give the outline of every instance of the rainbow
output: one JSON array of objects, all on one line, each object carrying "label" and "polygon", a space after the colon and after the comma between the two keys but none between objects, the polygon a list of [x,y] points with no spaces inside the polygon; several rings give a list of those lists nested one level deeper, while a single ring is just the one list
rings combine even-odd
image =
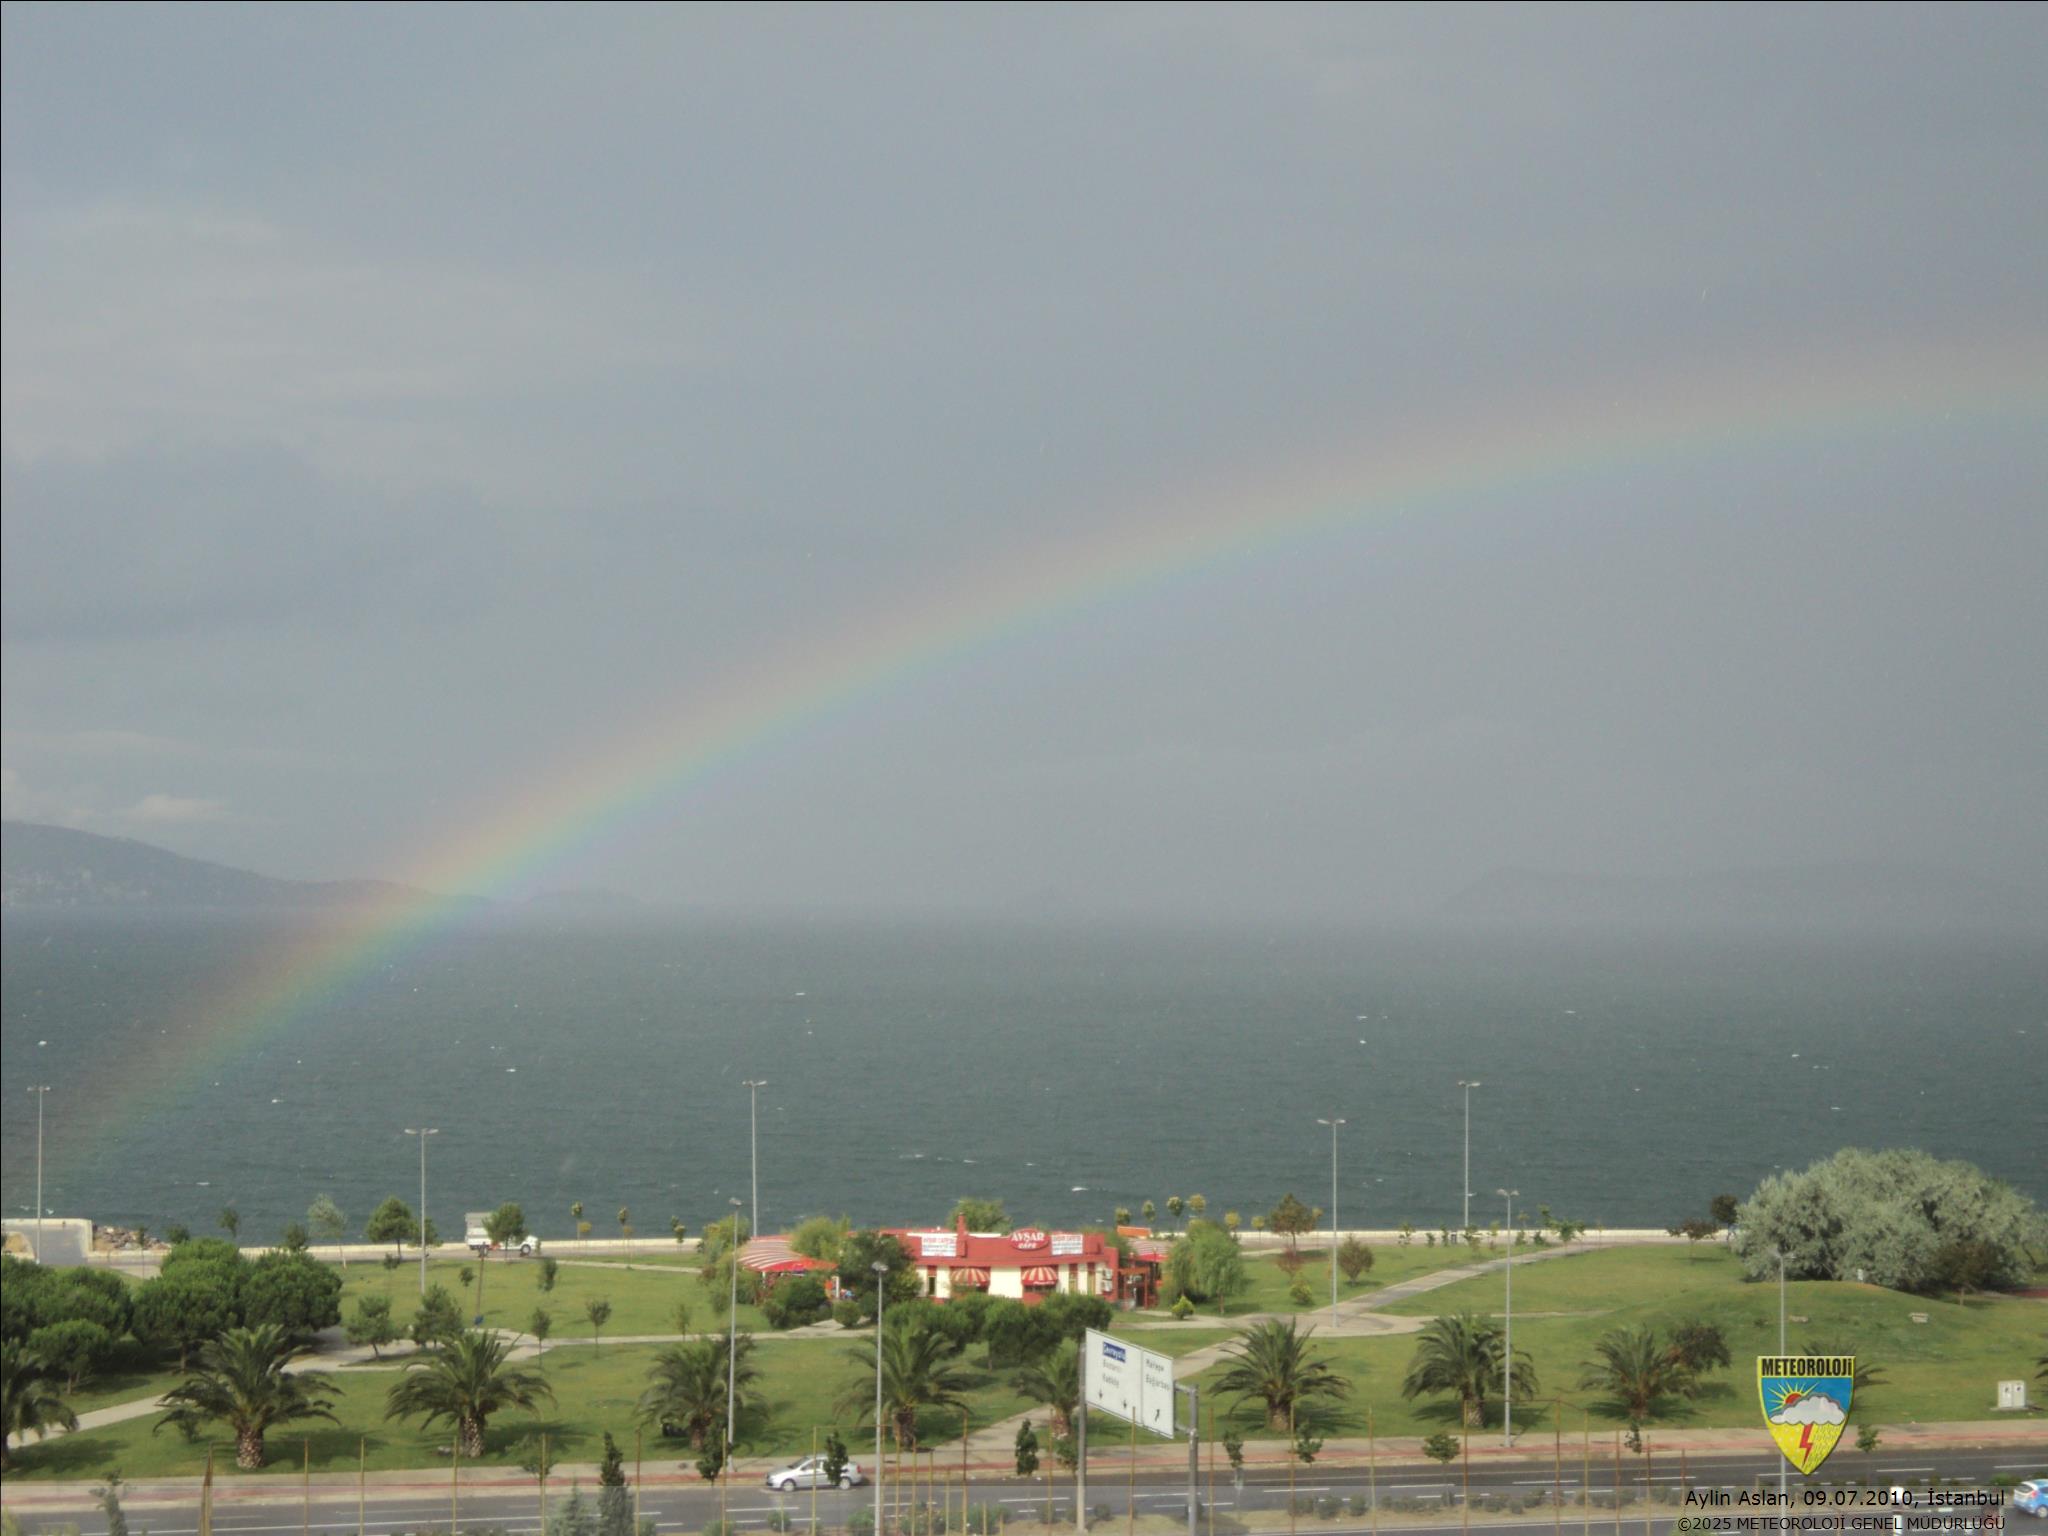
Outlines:
[{"label": "rainbow", "polygon": [[420,891],[492,892],[511,888],[701,783],[727,765],[943,665],[1142,589],[1218,568],[1268,549],[1379,519],[1418,516],[1517,491],[1840,434],[1861,435],[1956,418],[2028,422],[2048,415],[2048,338],[2011,339],[1892,352],[1793,357],[1585,398],[1515,402],[1507,409],[1413,425],[1386,444],[1271,476],[1206,487],[1095,521],[1091,534],[1018,552],[956,582],[731,673],[718,689],[624,733],[555,776],[509,793],[403,874],[407,888],[341,914],[227,982],[130,1063],[115,1099],[178,1099],[307,1008],[343,996],[352,983],[467,910],[464,903]]}]

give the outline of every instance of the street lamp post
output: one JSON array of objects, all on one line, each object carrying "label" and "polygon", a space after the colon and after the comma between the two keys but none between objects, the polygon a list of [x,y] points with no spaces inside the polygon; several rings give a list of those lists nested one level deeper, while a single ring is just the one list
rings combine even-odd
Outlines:
[{"label": "street lamp post", "polygon": [[1503,1362],[1504,1445],[1512,1449],[1512,1278],[1514,1233],[1513,1200],[1520,1191],[1502,1188],[1497,1190],[1506,1203],[1507,1239],[1505,1318]]},{"label": "street lamp post", "polygon": [[47,1264],[44,1248],[43,1131],[44,1100],[49,1089],[49,1085],[35,1085],[26,1090],[36,1096],[38,1105],[36,1154],[35,1259],[38,1264]]},{"label": "street lamp post", "polygon": [[1471,1230],[1470,1201],[1472,1192],[1470,1188],[1470,1096],[1472,1089],[1482,1086],[1480,1081],[1459,1080],[1458,1085],[1464,1092],[1464,1147],[1461,1230]]},{"label": "street lamp post", "polygon": [[746,1080],[742,1085],[748,1088],[750,1096],[750,1150],[751,1174],[751,1223],[750,1236],[758,1236],[762,1233],[759,1218],[758,1185],[758,1162],[757,1097],[759,1088],[768,1085],[766,1080]]},{"label": "street lamp post", "polygon": [[423,1300],[427,1290],[427,1138],[439,1133],[439,1128],[406,1128],[405,1134],[419,1138],[420,1154],[420,1191],[419,1224],[420,1264],[419,1287]]},{"label": "street lamp post", "polygon": [[1337,1323],[1338,1287],[1337,1280],[1338,1196],[1337,1132],[1339,1127],[1348,1123],[1344,1118],[1318,1118],[1316,1123],[1327,1126],[1331,1129],[1332,1163],[1331,1245],[1330,1256],[1331,1324],[1334,1330]]},{"label": "street lamp post", "polygon": [[883,1402],[883,1315],[889,1266],[877,1261],[871,1267],[877,1283],[876,1334],[875,1466],[874,1471],[875,1501],[874,1536],[883,1536],[883,1480],[884,1466],[882,1446]]},{"label": "street lamp post", "polygon": [[[1771,1251],[1778,1264],[1779,1296],[1779,1353],[1781,1357],[1787,1353],[1786,1322],[1786,1255],[1782,1249],[1775,1248]],[[1779,1461],[1781,1508],[1786,1507],[1787,1489],[1787,1462],[1781,1454]]]},{"label": "street lamp post", "polygon": [[724,1429],[725,1441],[725,1469],[729,1478],[733,1441],[733,1422],[735,1405],[737,1273],[740,1263],[741,1248],[737,1233],[737,1219],[741,1203],[737,1197],[729,1197],[729,1203],[732,1208],[730,1255],[728,1366],[728,1391],[727,1412]]}]

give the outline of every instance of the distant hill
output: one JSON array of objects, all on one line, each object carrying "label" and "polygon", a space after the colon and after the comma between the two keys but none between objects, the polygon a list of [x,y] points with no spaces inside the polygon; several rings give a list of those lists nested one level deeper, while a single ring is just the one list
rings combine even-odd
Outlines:
[{"label": "distant hill", "polygon": [[1445,915],[1465,920],[1529,925],[1643,927],[1712,926],[1874,927],[1895,929],[2016,926],[2048,920],[2048,903],[2041,896],[1957,871],[1914,865],[1870,864],[1735,869],[1666,877],[1607,876],[1532,869],[1502,869],[1488,875],[1445,903]]},{"label": "distant hill", "polygon": [[406,887],[379,881],[308,882],[279,879],[187,857],[137,840],[108,837],[56,826],[10,821],[0,824],[0,906],[10,910],[69,908],[140,908],[163,909],[330,907],[366,904],[406,892]]}]

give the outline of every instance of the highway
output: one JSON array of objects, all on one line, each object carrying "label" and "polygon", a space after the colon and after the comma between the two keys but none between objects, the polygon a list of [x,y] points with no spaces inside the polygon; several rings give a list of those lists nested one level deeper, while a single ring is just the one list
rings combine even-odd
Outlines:
[{"label": "highway", "polygon": [[[218,1536],[362,1531],[371,1536],[450,1529],[450,1497],[425,1471],[415,1479],[369,1483],[359,1527],[356,1487],[327,1480],[314,1484],[309,1508],[289,1475],[254,1490],[242,1482],[216,1495],[212,1526]],[[1348,1461],[1340,1467],[1312,1465],[1295,1470],[1294,1497],[1359,1500],[1359,1507],[1328,1519],[1301,1514],[1302,1529],[1332,1535],[1373,1528],[1366,1502],[1377,1486],[1382,1536],[1409,1528],[1443,1530],[1442,1518],[1417,1525],[1416,1511],[1391,1509],[1395,1500],[1449,1513],[1457,1508],[1460,1474],[1425,1464],[1387,1465],[1375,1473]],[[1980,1488],[2000,1479],[2048,1476],[2048,1449],[2004,1448],[1901,1453],[1838,1451],[1827,1469],[1845,1481],[1788,1479],[1795,1502],[1803,1487],[1849,1488],[1851,1478],[1924,1490],[1930,1477]],[[1186,1471],[1141,1466],[1135,1478],[1106,1458],[1091,1468],[1087,1502],[1117,1527],[1134,1503],[1138,1513],[1179,1518],[1186,1510]],[[663,1532],[696,1533],[720,1517],[720,1492],[663,1465],[642,1487],[641,1510]],[[459,1527],[538,1533],[540,1506],[535,1484],[507,1486],[501,1474],[482,1474],[460,1497]],[[15,1482],[6,1501],[27,1534],[75,1526],[86,1536],[104,1536],[107,1521],[88,1500]],[[1236,1486],[1219,1456],[1214,1496],[1219,1531],[1235,1516],[1285,1513],[1290,1489],[1285,1469],[1258,1467]],[[726,1513],[738,1529],[771,1530],[779,1512],[800,1528],[812,1515],[811,1493],[769,1493],[754,1476],[726,1487]],[[153,1536],[197,1536],[197,1489],[157,1490],[143,1486],[126,1504],[130,1527]],[[1690,1489],[1776,1489],[1779,1463],[1772,1455],[1689,1456],[1683,1472]],[[1471,1497],[1536,1498],[1549,1494],[1558,1471],[1551,1461],[1520,1460],[1471,1469]],[[1014,1524],[1043,1527],[1047,1502],[1044,1482],[990,1477],[971,1481],[968,1502],[1006,1507]],[[1623,1453],[1624,1486],[1639,1496],[1644,1484],[1675,1493],[1682,1474],[1677,1456],[1649,1458]],[[873,1509],[873,1488],[818,1492],[815,1512],[826,1528],[842,1528],[850,1512]],[[1649,1515],[1624,1513],[1620,1536],[1668,1536],[1680,1508],[1666,1503]],[[1552,1527],[1557,1523],[1547,1505],[1513,1520],[1485,1519],[1485,1528]],[[1061,1475],[1051,1498],[1055,1524],[1072,1524],[1073,1483]],[[1568,1501],[1575,1497],[1586,1466],[1567,1449],[1558,1483]],[[1605,1466],[1594,1456],[1591,1483],[1594,1495],[1612,1494],[1612,1441]],[[566,1477],[550,1482],[548,1506],[556,1514],[570,1491]],[[1590,1523],[1595,1532],[1615,1532],[1615,1514],[1595,1508]],[[888,1505],[923,1496],[893,1482],[884,1489]],[[1588,1520],[1568,1502],[1562,1524],[1584,1530]],[[581,1492],[594,1511],[596,1488],[586,1481]],[[948,1494],[957,1512],[960,1497],[957,1476]],[[1200,1493],[1210,1496],[1206,1456]]]}]

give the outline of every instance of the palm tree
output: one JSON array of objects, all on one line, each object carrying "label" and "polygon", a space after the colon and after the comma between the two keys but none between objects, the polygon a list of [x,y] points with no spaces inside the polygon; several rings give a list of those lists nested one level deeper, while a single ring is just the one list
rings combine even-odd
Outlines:
[{"label": "palm tree", "polygon": [[77,1416],[53,1386],[57,1373],[24,1344],[9,1340],[0,1346],[0,1416],[0,1471],[9,1467],[8,1450],[15,1436],[25,1442],[29,1432],[44,1439],[52,1427],[68,1430],[77,1429]]},{"label": "palm tree", "polygon": [[152,1432],[173,1424],[189,1435],[209,1420],[225,1422],[235,1435],[237,1467],[252,1471],[265,1465],[265,1433],[270,1426],[316,1417],[338,1422],[332,1412],[331,1381],[324,1373],[287,1373],[285,1367],[298,1352],[290,1334],[280,1324],[268,1323],[252,1328],[231,1328],[200,1349],[196,1366],[159,1401],[171,1410],[159,1419]]},{"label": "palm tree", "polygon": [[[1417,1348],[1402,1386],[1403,1397],[1412,1398],[1427,1393],[1456,1393],[1460,1403],[1461,1423],[1469,1429],[1484,1426],[1487,1395],[1501,1380],[1503,1338],[1500,1326],[1469,1313],[1434,1318],[1418,1336]],[[1525,1351],[1517,1351],[1513,1367],[1513,1386],[1517,1395],[1533,1396],[1537,1389],[1537,1377]]]},{"label": "palm tree", "polygon": [[[917,1449],[917,1416],[923,1408],[964,1410],[971,1378],[966,1371],[946,1363],[954,1352],[951,1340],[937,1328],[923,1325],[884,1331],[881,1354],[882,1408],[896,1446],[909,1452]],[[836,1406],[836,1411],[859,1413],[861,1422],[871,1422],[874,1409],[874,1391],[871,1375],[850,1387]],[[848,1357],[872,1372],[874,1360],[867,1349],[858,1347],[845,1351]]]},{"label": "palm tree", "polygon": [[491,1415],[507,1407],[534,1409],[542,1398],[552,1401],[553,1394],[543,1375],[506,1365],[512,1345],[495,1334],[468,1329],[454,1336],[444,1348],[410,1366],[388,1391],[385,1418],[423,1415],[423,1427],[445,1418],[455,1429],[458,1454],[474,1458],[483,1454],[486,1423]]},{"label": "palm tree", "polygon": [[[703,1450],[708,1441],[718,1437],[725,1421],[728,1387],[727,1338],[720,1336],[671,1345],[658,1351],[649,1372],[650,1384],[639,1400],[638,1413],[641,1420],[659,1425],[663,1433],[686,1435],[693,1450]],[[731,1382],[735,1419],[742,1418],[754,1407],[752,1386],[760,1374],[748,1358],[753,1348],[752,1335],[740,1334],[732,1360]]]},{"label": "palm tree", "polygon": [[1607,1391],[1622,1406],[1633,1424],[1652,1417],[1661,1400],[1688,1393],[1694,1385],[1694,1373],[1673,1356],[1672,1349],[1658,1340],[1654,1330],[1646,1327],[1613,1329],[1595,1344],[1597,1360],[1587,1362],[1579,1387]]},{"label": "palm tree", "polygon": [[1335,1399],[1348,1395],[1348,1384],[1322,1359],[1309,1357],[1306,1347],[1314,1329],[1300,1330],[1292,1318],[1259,1323],[1239,1338],[1224,1357],[1231,1367],[1216,1383],[1216,1390],[1235,1393],[1239,1398],[1257,1397],[1264,1403],[1269,1428],[1285,1429],[1306,1415],[1302,1412],[1318,1399]]},{"label": "palm tree", "polygon": [[1071,1341],[1060,1346],[1042,1361],[1025,1367],[1013,1378],[1018,1390],[1029,1399],[1047,1405],[1051,1418],[1052,1433],[1057,1439],[1071,1435],[1072,1418],[1080,1398],[1079,1346]]}]

